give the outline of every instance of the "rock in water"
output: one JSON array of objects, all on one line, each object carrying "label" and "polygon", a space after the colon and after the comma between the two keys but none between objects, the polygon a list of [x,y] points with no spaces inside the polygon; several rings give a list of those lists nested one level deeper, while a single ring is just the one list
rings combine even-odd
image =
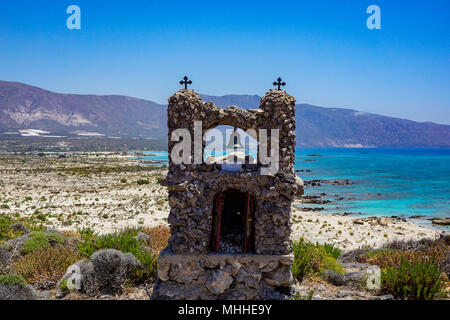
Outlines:
[{"label": "rock in water", "polygon": [[433,224],[442,225],[450,225],[450,218],[434,218],[433,220],[432,218],[432,222]]},{"label": "rock in water", "polygon": [[297,187],[297,189],[296,196],[299,197],[303,195],[304,193],[304,183],[302,179],[300,177],[296,176],[295,179],[295,183]]}]

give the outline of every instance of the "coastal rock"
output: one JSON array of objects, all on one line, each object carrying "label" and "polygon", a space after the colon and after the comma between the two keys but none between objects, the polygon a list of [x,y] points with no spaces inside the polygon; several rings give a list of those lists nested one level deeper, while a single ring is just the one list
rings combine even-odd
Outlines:
[{"label": "coastal rock", "polygon": [[442,225],[450,225],[450,218],[435,218],[431,220],[433,224]]},{"label": "coastal rock", "polygon": [[297,197],[301,197],[304,193],[304,183],[302,179],[300,177],[296,176],[295,179],[295,183],[297,188],[296,195]]},{"label": "coastal rock", "polygon": [[30,285],[25,285],[25,286],[18,284],[13,285],[7,284],[0,284],[0,300],[36,300],[37,298],[36,292],[32,286]]},{"label": "coastal rock", "polygon": [[0,246],[0,269],[5,268],[8,266],[11,260],[12,255],[14,253],[6,248]]},{"label": "coastal rock", "polygon": [[20,237],[18,237],[8,241],[5,245],[4,247],[12,251],[17,252],[17,254],[20,254],[21,249],[23,245],[30,237],[30,235],[28,234]]},{"label": "coastal rock", "polygon": [[337,286],[341,286],[345,284],[343,275],[335,272],[331,270],[325,270],[324,274],[323,276],[326,281],[332,284]]},{"label": "coastal rock", "polygon": [[394,296],[389,294],[387,295],[377,296],[372,299],[374,300],[394,300]]},{"label": "coastal rock", "polygon": [[136,235],[135,240],[138,242],[142,242],[142,241],[146,243],[149,243],[150,237],[148,234],[141,232],[140,232]]},{"label": "coastal rock", "polygon": [[10,228],[15,231],[21,231],[25,233],[29,233],[29,229],[27,227],[20,223],[13,223]]},{"label": "coastal rock", "polygon": [[348,272],[344,274],[340,274],[335,272],[331,270],[326,270],[324,274],[326,281],[334,285],[339,286],[344,286],[348,287],[357,288],[366,287],[371,290],[380,290],[380,271],[379,267],[375,266],[370,266],[365,269],[358,271]]}]

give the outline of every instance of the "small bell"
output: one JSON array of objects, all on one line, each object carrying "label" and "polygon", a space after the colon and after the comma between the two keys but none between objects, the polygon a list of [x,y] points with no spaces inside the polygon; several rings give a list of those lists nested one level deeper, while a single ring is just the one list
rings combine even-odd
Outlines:
[{"label": "small bell", "polygon": [[237,130],[237,127],[235,127],[233,132],[230,136],[229,142],[227,146],[227,150],[228,149],[234,150],[243,149],[243,147],[240,140],[240,135]]}]

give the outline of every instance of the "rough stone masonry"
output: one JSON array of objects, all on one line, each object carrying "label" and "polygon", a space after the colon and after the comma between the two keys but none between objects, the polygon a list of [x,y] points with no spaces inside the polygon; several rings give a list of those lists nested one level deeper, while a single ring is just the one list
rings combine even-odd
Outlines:
[{"label": "rough stone masonry", "polygon": [[[168,187],[170,211],[169,220],[171,235],[168,245],[160,254],[158,262],[158,279],[153,292],[153,299],[281,299],[286,298],[293,280],[290,268],[293,262],[290,243],[291,224],[290,220],[291,204],[297,191],[294,169],[295,133],[295,99],[282,90],[270,90],[261,100],[259,109],[246,110],[231,106],[224,109],[216,106],[211,102],[204,102],[196,92],[184,89],[177,92],[169,99],[168,112],[169,158],[169,171],[164,183]],[[203,133],[219,125],[235,126],[244,130],[253,129],[279,129],[279,171],[273,175],[261,175],[261,164],[244,164],[238,172],[221,171],[221,164],[174,164],[170,157],[172,149],[177,142],[171,140],[172,132],[179,128],[185,128],[194,136],[194,121],[202,121]],[[252,222],[252,252],[240,253],[215,252],[211,250],[211,240],[215,222],[214,215],[216,196],[228,190],[236,190],[251,196],[254,201],[254,218]]]}]

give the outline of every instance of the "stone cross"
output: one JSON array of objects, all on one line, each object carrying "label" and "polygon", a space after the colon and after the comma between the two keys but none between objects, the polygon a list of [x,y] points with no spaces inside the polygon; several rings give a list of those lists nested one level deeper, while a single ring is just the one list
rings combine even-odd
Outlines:
[{"label": "stone cross", "polygon": [[185,86],[185,90],[187,90],[187,86],[192,84],[192,81],[187,79],[189,78],[186,75],[183,79],[185,80],[180,81],[180,84]]},{"label": "stone cross", "polygon": [[283,80],[279,77],[277,80],[277,82],[273,82],[273,83],[274,86],[278,86],[278,89],[279,91],[281,86],[285,86],[286,84],[286,83],[281,81]]}]

